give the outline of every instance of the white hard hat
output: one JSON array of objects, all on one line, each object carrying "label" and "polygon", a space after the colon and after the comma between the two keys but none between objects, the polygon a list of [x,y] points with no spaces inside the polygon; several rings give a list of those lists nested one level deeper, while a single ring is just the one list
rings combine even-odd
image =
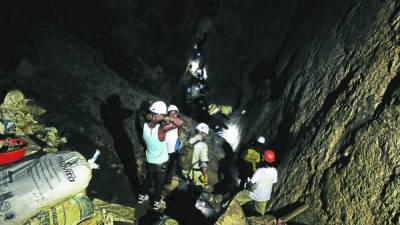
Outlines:
[{"label": "white hard hat", "polygon": [[265,138],[263,136],[259,136],[261,137],[258,137],[257,142],[262,143],[260,144],[265,144]]},{"label": "white hard hat", "polygon": [[179,110],[176,105],[169,105],[167,110],[168,112],[173,111],[175,111],[179,112]]},{"label": "white hard hat", "polygon": [[155,102],[150,106],[149,110],[154,113],[159,114],[167,114],[167,106],[165,102],[161,101],[157,101]]},{"label": "white hard hat", "polygon": [[203,123],[199,123],[196,127],[196,131],[197,130],[203,133],[208,134],[209,132],[209,126],[207,124]]}]

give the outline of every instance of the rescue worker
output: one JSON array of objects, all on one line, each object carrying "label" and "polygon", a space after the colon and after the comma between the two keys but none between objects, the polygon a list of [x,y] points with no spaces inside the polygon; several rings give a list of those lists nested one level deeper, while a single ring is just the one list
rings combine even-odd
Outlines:
[{"label": "rescue worker", "polygon": [[193,151],[191,163],[192,163],[189,170],[183,170],[182,172],[185,177],[193,184],[197,186],[201,186],[204,187],[208,185],[208,174],[207,169],[209,160],[208,155],[208,147],[205,141],[205,137],[209,134],[209,129],[208,125],[204,123],[201,123],[196,126],[196,134],[189,139],[189,144],[193,144]]},{"label": "rescue worker", "polygon": [[[194,119],[198,121],[207,121],[208,119],[207,105],[206,100],[205,93],[206,89],[205,82],[195,81],[194,82],[194,83],[189,84],[186,89],[185,102],[185,112],[191,116]],[[207,120],[203,120],[203,118],[205,119]]]},{"label": "rescue worker", "polygon": [[195,77],[196,78],[201,81],[203,81],[207,80],[208,76],[207,73],[205,66],[201,65],[200,65],[198,69],[196,70],[194,75]]},{"label": "rescue worker", "polygon": [[259,136],[256,141],[250,141],[249,145],[245,147],[241,153],[240,154],[240,159],[242,160],[240,172],[241,172],[241,177],[240,175],[241,182],[240,187],[243,188],[243,186],[247,178],[251,177],[256,170],[256,169],[264,166],[264,163],[262,159],[264,151],[265,151],[265,137],[261,136]]},{"label": "rescue worker", "polygon": [[166,178],[166,185],[171,185],[173,176],[178,172],[179,174],[177,175],[180,175],[181,170],[179,169],[178,160],[178,155],[177,151],[181,145],[181,143],[178,137],[178,128],[182,126],[183,125],[183,121],[179,119],[179,110],[177,106],[173,105],[169,105],[167,110],[168,112],[169,118],[173,118],[176,120],[180,120],[180,126],[167,132],[166,134],[166,138],[165,138],[167,149],[169,156],[168,170]]},{"label": "rescue worker", "polygon": [[149,109],[151,113],[146,116],[147,121],[143,127],[143,136],[146,146],[146,153],[147,171],[145,179],[138,196],[138,203],[143,203],[149,199],[149,192],[154,180],[155,184],[152,208],[155,210],[165,207],[165,203],[161,198],[162,187],[165,181],[165,177],[167,169],[168,159],[168,154],[165,139],[167,132],[182,125],[179,119],[166,117],[167,109],[165,102],[161,101],[156,101],[151,105]]},{"label": "rescue worker", "polygon": [[277,183],[278,179],[278,173],[275,167],[272,166],[276,159],[275,153],[273,149],[269,149],[264,152],[263,157],[264,161],[266,162],[266,166],[258,169],[256,171],[252,177],[246,185],[246,189],[241,191],[235,196],[235,200],[237,200],[241,206],[251,201],[254,201],[255,210],[262,215],[264,215],[268,206],[268,201],[270,200],[274,182]]},{"label": "rescue worker", "polygon": [[186,101],[193,101],[199,98],[204,96],[204,91],[206,87],[205,83],[200,81],[193,81],[192,83],[187,86],[186,91]]}]

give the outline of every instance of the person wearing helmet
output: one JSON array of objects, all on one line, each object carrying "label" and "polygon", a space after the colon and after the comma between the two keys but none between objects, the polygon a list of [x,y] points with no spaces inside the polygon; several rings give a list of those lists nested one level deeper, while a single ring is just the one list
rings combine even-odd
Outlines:
[{"label": "person wearing helmet", "polygon": [[241,160],[240,172],[240,176],[241,182],[240,187],[243,188],[243,186],[246,180],[253,175],[257,168],[263,167],[265,162],[265,161],[262,160],[263,154],[265,150],[265,137],[261,136],[260,136],[255,140],[251,140],[249,144],[245,147],[243,149],[239,156],[242,161]]},{"label": "person wearing helmet", "polygon": [[240,205],[246,204],[246,203],[251,201],[255,201],[255,210],[262,215],[264,215],[267,209],[268,205],[268,201],[270,200],[273,187],[273,184],[277,183],[278,179],[278,173],[275,167],[272,167],[276,160],[275,151],[270,149],[264,151],[263,156],[266,166],[258,169],[256,171],[252,177],[246,184],[246,189],[241,191],[235,196],[235,200],[239,202]]},{"label": "person wearing helmet", "polygon": [[146,116],[147,121],[143,126],[143,136],[146,146],[146,157],[147,167],[146,176],[138,197],[138,203],[143,203],[149,199],[148,195],[154,181],[155,184],[153,200],[153,209],[157,210],[164,206],[165,202],[161,198],[162,187],[165,181],[165,177],[166,173],[169,156],[168,155],[166,142],[165,140],[167,132],[176,128],[182,125],[182,121],[175,118],[170,118],[165,116],[167,113],[167,107],[164,101],[155,101],[149,108],[151,113]]},{"label": "person wearing helmet", "polygon": [[191,162],[192,162],[192,167],[189,171],[183,170],[182,172],[185,177],[195,185],[205,187],[208,183],[208,174],[207,169],[209,160],[208,155],[208,147],[205,141],[205,137],[209,134],[209,128],[207,124],[203,123],[200,123],[195,127],[196,133],[194,136],[189,139],[189,144],[193,144],[193,154]]},{"label": "person wearing helmet", "polygon": [[173,176],[174,176],[176,172],[180,172],[179,168],[177,171],[178,163],[178,155],[177,150],[181,147],[181,143],[178,137],[178,128],[182,126],[183,125],[183,121],[179,119],[179,110],[177,106],[175,105],[169,105],[167,110],[169,118],[172,118],[180,121],[180,126],[167,132],[166,135],[165,142],[166,140],[167,149],[169,156],[168,170],[166,178],[166,183],[167,185],[171,185]]}]

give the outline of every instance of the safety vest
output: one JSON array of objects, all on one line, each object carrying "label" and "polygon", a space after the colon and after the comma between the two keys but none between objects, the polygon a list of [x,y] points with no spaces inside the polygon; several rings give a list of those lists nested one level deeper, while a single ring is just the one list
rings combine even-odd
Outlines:
[{"label": "safety vest", "polygon": [[244,158],[244,161],[251,163],[252,165],[253,172],[257,171],[256,170],[256,164],[260,162],[261,162],[261,157],[259,153],[254,149],[251,149],[251,148],[247,150],[247,153]]}]

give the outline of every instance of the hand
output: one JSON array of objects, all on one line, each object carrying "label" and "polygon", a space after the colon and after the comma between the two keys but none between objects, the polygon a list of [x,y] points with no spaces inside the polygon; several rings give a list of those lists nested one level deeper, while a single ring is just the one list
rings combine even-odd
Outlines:
[{"label": "hand", "polygon": [[248,191],[252,192],[257,188],[257,184],[255,183],[251,183],[253,182],[249,181],[245,183],[245,189],[250,190]]},{"label": "hand", "polygon": [[200,182],[204,184],[208,184],[208,175],[201,175],[199,178]]},{"label": "hand", "polygon": [[170,122],[170,117],[166,116],[165,118],[164,116],[164,121],[168,123]]},{"label": "hand", "polygon": [[157,114],[153,116],[153,120],[157,122],[164,120],[164,116],[160,114]]},{"label": "hand", "polygon": [[257,183],[253,183],[255,184],[251,186],[250,189],[251,192],[255,191],[258,187],[258,184]]}]

